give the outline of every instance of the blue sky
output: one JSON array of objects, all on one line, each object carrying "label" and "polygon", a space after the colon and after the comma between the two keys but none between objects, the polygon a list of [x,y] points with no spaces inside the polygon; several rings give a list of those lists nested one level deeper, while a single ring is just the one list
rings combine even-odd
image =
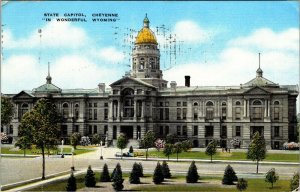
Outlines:
[{"label": "blue sky", "polygon": [[[30,90],[44,83],[47,72],[47,63],[51,62],[51,75],[53,79],[53,83],[61,88],[95,88],[100,81],[109,84],[121,78],[124,73],[130,69],[130,47],[128,43],[124,44],[124,40],[128,40],[129,29],[140,30],[142,26],[142,20],[147,12],[151,27],[156,34],[156,27],[164,24],[169,30],[165,32],[176,36],[176,41],[180,43],[181,53],[177,44],[177,55],[171,57],[165,54],[163,47],[165,41],[161,30],[156,35],[161,47],[161,67],[164,71],[164,78],[170,82],[175,80],[179,85],[183,85],[185,75],[191,75],[191,85],[238,85],[246,82],[255,77],[255,72],[258,66],[258,52],[261,52],[261,65],[266,78],[280,84],[298,84],[299,46],[299,11],[298,2],[294,1],[266,2],[178,2],[147,2],[77,2],[53,2],[49,1],[27,2],[10,2],[2,6],[3,42],[2,81],[2,93],[17,93],[22,90]],[[87,22],[69,22],[43,21],[44,13],[59,13],[61,18],[66,13],[82,13],[86,15]],[[117,13],[120,19],[115,22],[91,22],[93,13]],[[42,29],[41,44],[39,38],[38,29]]]}]

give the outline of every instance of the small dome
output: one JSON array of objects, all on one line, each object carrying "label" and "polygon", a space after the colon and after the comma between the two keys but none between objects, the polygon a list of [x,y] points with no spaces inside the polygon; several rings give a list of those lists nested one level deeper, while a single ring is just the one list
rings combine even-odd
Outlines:
[{"label": "small dome", "polygon": [[144,25],[143,27],[139,32],[136,38],[135,44],[143,44],[145,43],[158,44],[155,36],[153,32],[149,27],[149,24],[150,22],[146,14],[146,16],[143,21]]}]

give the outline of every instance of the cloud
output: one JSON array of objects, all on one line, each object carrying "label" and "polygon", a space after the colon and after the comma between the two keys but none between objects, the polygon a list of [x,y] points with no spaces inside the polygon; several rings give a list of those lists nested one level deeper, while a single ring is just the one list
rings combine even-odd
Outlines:
[{"label": "cloud", "polygon": [[95,55],[99,58],[103,60],[111,63],[115,63],[123,61],[125,57],[123,53],[115,48],[116,47],[106,47],[108,48],[103,48],[98,51],[94,52]]},{"label": "cloud", "polygon": [[180,21],[176,23],[173,31],[176,35],[181,41],[185,41],[185,43],[199,43],[208,41],[213,34],[214,33],[209,32],[209,31],[202,28],[195,22],[194,21],[184,20],[185,21]]},{"label": "cloud", "polygon": [[[41,48],[77,48],[81,47],[85,45],[90,41],[85,31],[81,28],[73,26],[70,22],[61,22],[51,21],[41,28],[42,32],[41,35]],[[35,48],[39,48],[40,44],[40,35],[37,29],[31,32],[32,33],[28,37],[17,39],[15,38],[9,29],[4,31],[4,41],[3,45],[7,49],[14,49]]]},{"label": "cloud", "polygon": [[[164,72],[164,77],[170,81],[172,80],[176,80],[178,85],[184,85],[184,75],[191,75],[191,85],[196,86],[203,86],[208,85],[213,86],[220,85],[224,86],[229,85],[237,85],[245,83],[255,77],[258,66],[258,49],[262,50],[261,61],[261,67],[264,72],[263,76],[275,83],[284,84],[298,84],[299,44],[299,38],[294,35],[299,34],[299,30],[292,29],[288,29],[279,33],[276,33],[270,29],[260,29],[249,35],[250,36],[240,37],[235,39],[229,40],[228,46],[223,49],[217,58],[206,63],[201,63],[198,61],[188,63],[184,63]],[[273,35],[267,37],[266,32]],[[264,37],[268,39],[263,39]]]}]

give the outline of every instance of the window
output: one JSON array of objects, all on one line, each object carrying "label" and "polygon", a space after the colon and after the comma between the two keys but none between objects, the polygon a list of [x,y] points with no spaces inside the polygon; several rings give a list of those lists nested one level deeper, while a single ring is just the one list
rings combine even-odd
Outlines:
[{"label": "window", "polygon": [[117,95],[118,94],[118,90],[113,90],[113,95]]},{"label": "window", "polygon": [[134,115],[134,97],[133,99],[134,94],[134,90],[129,88],[127,88],[122,91],[123,101],[123,117],[133,117]]},{"label": "window", "polygon": [[169,106],[169,102],[165,102],[165,106],[168,107]]},{"label": "window", "polygon": [[9,128],[9,134],[13,134],[13,125],[10,125]]},{"label": "window", "polygon": [[92,117],[92,109],[89,109],[88,111],[89,115],[88,116],[91,121]]},{"label": "window", "polygon": [[69,114],[69,110],[68,105],[67,103],[64,103],[62,107],[63,107],[63,116],[64,118],[68,118]]},{"label": "window", "polygon": [[108,118],[108,109],[104,109],[104,119],[107,120]]},{"label": "window", "polygon": [[226,107],[222,107],[221,111],[222,109],[222,115],[221,113],[222,120],[226,120],[227,112],[227,111]]},{"label": "window", "polygon": [[183,109],[183,118],[185,121],[187,113],[187,108],[183,108],[182,111]]},{"label": "window", "polygon": [[275,137],[279,137],[280,135],[280,127],[279,126],[275,126],[274,129],[274,135]]},{"label": "window", "polygon": [[169,133],[169,126],[166,126],[165,129],[165,135],[168,135]]},{"label": "window", "polygon": [[193,117],[194,115],[194,120],[197,120],[198,118],[198,109],[196,108],[194,108],[194,113]]},{"label": "window", "polygon": [[159,105],[161,107],[163,107],[163,102],[160,102]]},{"label": "window", "polygon": [[254,100],[256,101],[253,101],[251,111],[251,119],[256,120],[262,120],[263,118],[263,111],[262,102],[258,100]]},{"label": "window", "polygon": [[108,107],[108,103],[104,103],[104,107]]},{"label": "window", "polygon": [[279,107],[274,107],[274,120],[279,120]]},{"label": "window", "polygon": [[79,132],[79,125],[75,125],[75,129],[74,132]]},{"label": "window", "polygon": [[222,138],[226,138],[227,136],[227,127],[226,126],[222,126],[221,129],[221,136]]},{"label": "window", "polygon": [[159,129],[159,134],[162,135],[163,135],[163,126],[160,126]]},{"label": "window", "polygon": [[194,126],[193,129],[193,135],[196,136],[198,135],[198,126]]},{"label": "window", "polygon": [[180,120],[181,118],[181,108],[177,108],[177,120]]},{"label": "window", "polygon": [[177,126],[177,135],[181,135],[181,127],[179,126]]},{"label": "window", "polygon": [[186,136],[187,134],[187,126],[183,126],[182,129],[182,135]]},{"label": "window", "polygon": [[113,126],[113,139],[117,139],[117,126]]},{"label": "window", "polygon": [[235,110],[235,118],[236,120],[240,120],[241,118],[241,108],[240,107],[236,107]]},{"label": "window", "polygon": [[92,103],[87,104],[90,106],[88,107],[92,107]]},{"label": "window", "polygon": [[196,102],[194,102],[193,106],[198,106],[198,103]]},{"label": "window", "polygon": [[98,126],[94,125],[94,134],[98,133],[97,132],[97,127]]},{"label": "window", "polygon": [[97,120],[97,109],[94,109],[94,120]]},{"label": "window", "polygon": [[206,104],[206,119],[208,120],[212,120],[214,117],[213,113],[214,113],[213,103],[210,101],[209,100]]},{"label": "window", "polygon": [[187,102],[183,102],[183,106],[187,106]]},{"label": "window", "polygon": [[94,103],[94,107],[97,107],[97,103]]},{"label": "window", "polygon": [[67,125],[62,125],[61,130],[62,137],[63,136],[67,136],[68,131],[67,133],[67,127],[68,129]]},{"label": "window", "polygon": [[92,125],[89,125],[89,134],[92,134]]},{"label": "window", "polygon": [[165,108],[165,120],[169,120],[169,108]]},{"label": "window", "polygon": [[29,109],[29,107],[27,103],[23,103],[21,106],[21,117],[23,117],[23,116]]},{"label": "window", "polygon": [[241,127],[240,126],[236,126],[236,136],[241,136]]},{"label": "window", "polygon": [[79,117],[79,104],[75,104],[75,111],[74,109],[75,113],[75,119],[78,119]]},{"label": "window", "polygon": [[142,94],[142,89],[137,89],[137,94]]},{"label": "window", "polygon": [[142,115],[142,101],[140,100],[138,100],[136,104],[137,104],[137,112],[136,113],[137,117],[141,117]]},{"label": "window", "polygon": [[178,107],[181,106],[181,102],[177,102],[177,105]]},{"label": "window", "polygon": [[241,105],[241,102],[240,101],[236,101],[235,105],[236,104],[237,105]]},{"label": "window", "polygon": [[213,131],[214,127],[212,126],[205,126],[205,137],[213,137]]},{"label": "window", "polygon": [[160,108],[159,111],[160,116],[160,120],[163,120],[163,108]]}]

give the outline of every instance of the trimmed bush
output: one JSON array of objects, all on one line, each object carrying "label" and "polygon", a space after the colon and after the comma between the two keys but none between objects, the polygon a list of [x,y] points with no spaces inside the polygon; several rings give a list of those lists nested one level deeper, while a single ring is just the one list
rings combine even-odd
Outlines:
[{"label": "trimmed bush", "polygon": [[131,184],[140,184],[140,179],[139,175],[140,173],[140,169],[139,164],[135,163],[134,162],[132,170],[130,174],[129,180]]},{"label": "trimmed bush", "polygon": [[105,163],[103,167],[103,169],[102,173],[100,177],[100,182],[110,182],[111,180],[109,173],[107,164]]},{"label": "trimmed bush", "polygon": [[299,186],[299,172],[297,172],[297,174],[296,172],[290,182],[290,187],[291,191],[292,191],[298,188]]},{"label": "trimmed bush", "polygon": [[143,171],[143,167],[141,163],[137,164],[138,166],[137,165],[138,171],[137,169],[138,172],[137,173],[139,177],[143,177],[144,176]]},{"label": "trimmed bush", "polygon": [[229,165],[227,165],[226,169],[225,167],[224,175],[222,180],[222,184],[228,185],[232,185],[234,181],[237,181],[238,179],[235,172],[231,166]]},{"label": "trimmed bush", "polygon": [[77,189],[76,178],[74,176],[73,172],[72,172],[68,180],[67,186],[66,187],[66,191],[70,192],[78,190]]},{"label": "trimmed bush", "polygon": [[197,168],[195,164],[195,160],[194,162],[193,160],[189,168],[186,178],[186,182],[189,183],[197,183],[197,182],[199,178],[198,171],[197,173]]},{"label": "trimmed bush", "polygon": [[120,164],[118,163],[115,169],[112,180],[113,181],[112,185],[114,189],[114,190],[119,191],[123,189],[124,188],[123,183],[124,179],[122,177],[122,172]]},{"label": "trimmed bush", "polygon": [[240,178],[240,180],[239,178],[236,186],[239,191],[243,191],[247,189],[248,185],[248,184],[247,180],[243,179],[244,178]]},{"label": "trimmed bush", "polygon": [[153,177],[153,181],[155,184],[159,184],[163,182],[164,180],[163,171],[162,173],[162,168],[159,162],[158,162],[156,167],[154,171]]},{"label": "trimmed bush", "polygon": [[279,179],[279,177],[276,172],[275,169],[276,168],[274,168],[270,169],[267,173],[265,178],[265,182],[271,183],[271,188],[273,188],[273,184]]},{"label": "trimmed bush", "polygon": [[90,164],[87,170],[87,173],[85,177],[85,186],[88,187],[95,187],[96,184],[95,175],[92,169],[91,168]]},{"label": "trimmed bush", "polygon": [[171,175],[170,170],[166,161],[164,160],[162,164],[162,169],[164,178],[171,178]]}]

